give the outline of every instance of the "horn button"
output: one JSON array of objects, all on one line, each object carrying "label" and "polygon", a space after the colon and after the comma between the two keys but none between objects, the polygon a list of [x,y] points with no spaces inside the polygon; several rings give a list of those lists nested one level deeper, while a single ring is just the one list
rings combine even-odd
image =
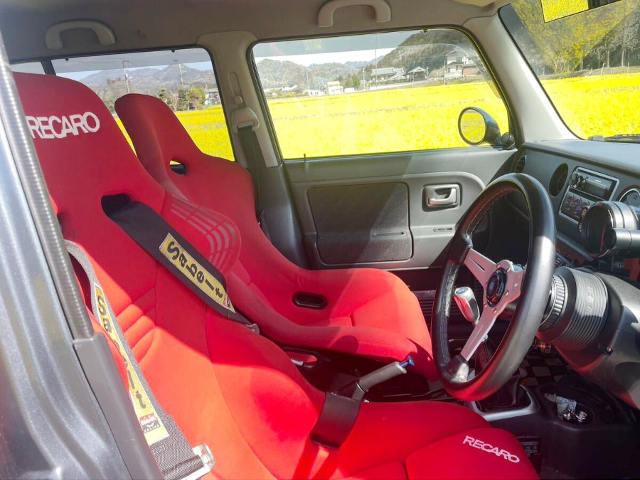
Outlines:
[{"label": "horn button", "polygon": [[486,294],[487,303],[492,307],[497,305],[500,301],[505,293],[507,282],[507,272],[504,268],[500,267],[492,274],[487,283],[485,292]]}]

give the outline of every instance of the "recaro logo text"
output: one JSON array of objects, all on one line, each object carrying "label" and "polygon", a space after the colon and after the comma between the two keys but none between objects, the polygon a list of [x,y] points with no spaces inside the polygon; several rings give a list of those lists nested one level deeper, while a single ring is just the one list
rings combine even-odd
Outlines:
[{"label": "recaro logo text", "polygon": [[521,458],[503,449],[493,446],[478,439],[468,436],[466,436],[462,443],[477,449],[481,450],[485,452],[494,454],[499,457],[501,457],[513,463],[519,463]]},{"label": "recaro logo text", "polygon": [[26,116],[26,118],[32,138],[51,139],[59,139],[64,138],[70,135],[78,136],[82,133],[88,134],[97,132],[100,127],[100,122],[98,117],[92,112],[87,112],[83,114],[74,114],[67,116],[57,117],[59,116],[40,117]]}]

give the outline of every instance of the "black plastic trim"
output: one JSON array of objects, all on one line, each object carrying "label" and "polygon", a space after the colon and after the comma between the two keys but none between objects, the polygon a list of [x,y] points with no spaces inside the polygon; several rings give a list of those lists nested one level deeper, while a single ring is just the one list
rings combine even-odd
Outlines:
[{"label": "black plastic trim", "polygon": [[292,298],[293,304],[299,307],[316,310],[321,310],[325,308],[328,303],[326,297],[322,295],[313,293],[305,292],[296,292]]}]

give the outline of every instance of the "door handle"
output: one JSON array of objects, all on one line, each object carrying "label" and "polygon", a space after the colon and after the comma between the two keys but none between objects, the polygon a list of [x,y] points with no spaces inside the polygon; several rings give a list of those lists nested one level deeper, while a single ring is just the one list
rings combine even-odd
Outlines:
[{"label": "door handle", "polygon": [[434,186],[426,186],[424,192],[425,203],[427,208],[450,207],[458,205],[459,201],[459,185],[436,185]]},{"label": "door handle", "polygon": [[433,197],[428,198],[428,206],[446,206],[453,205],[457,203],[457,192],[452,188],[445,197],[441,198],[431,198]]}]

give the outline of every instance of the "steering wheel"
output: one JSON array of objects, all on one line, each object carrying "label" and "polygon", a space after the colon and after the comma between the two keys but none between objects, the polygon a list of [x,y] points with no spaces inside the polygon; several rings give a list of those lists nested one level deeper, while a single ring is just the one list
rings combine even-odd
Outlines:
[{"label": "steering wheel", "polygon": [[[484,399],[497,391],[519,367],[533,341],[541,322],[548,299],[555,263],[555,220],[549,195],[543,186],[534,178],[524,174],[508,174],[498,178],[484,190],[461,219],[448,250],[441,279],[436,293],[432,325],[435,362],[441,374],[443,387],[454,397],[467,401]],[[525,268],[506,260],[495,263],[473,248],[472,235],[479,222],[495,203],[506,195],[520,192],[524,198],[529,212],[529,247],[528,262]],[[483,287],[483,310],[460,354],[450,358],[448,329],[450,307],[456,279],[461,265],[465,265]],[[481,371],[470,373],[469,361],[486,339],[496,320],[508,304],[520,299],[505,335],[491,358]]]}]

